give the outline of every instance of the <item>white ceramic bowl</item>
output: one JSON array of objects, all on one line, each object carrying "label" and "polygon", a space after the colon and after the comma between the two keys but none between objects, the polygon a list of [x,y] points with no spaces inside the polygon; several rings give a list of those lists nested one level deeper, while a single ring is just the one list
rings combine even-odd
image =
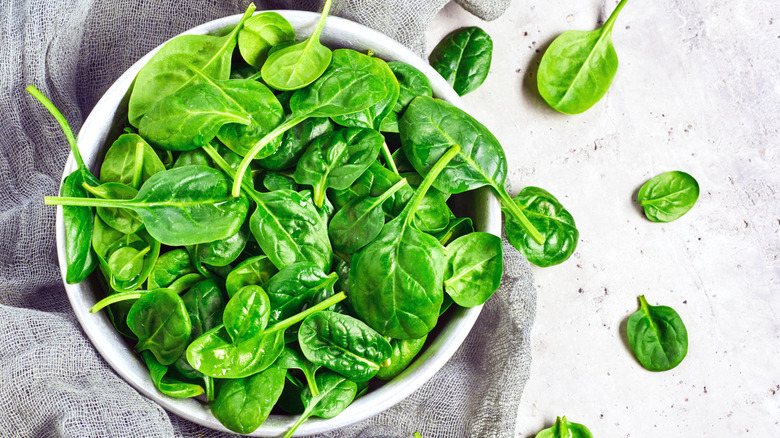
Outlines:
[{"label": "white ceramic bowl", "polygon": [[[408,396],[432,377],[456,351],[470,331],[481,310],[481,306],[469,309],[458,309],[442,322],[418,358],[400,375],[390,382],[354,401],[344,412],[332,419],[310,419],[297,430],[296,436],[323,433],[353,424],[384,411]],[[103,295],[98,282],[88,280],[78,284],[65,286],[67,294],[76,315],[85,332],[99,352],[118,374],[139,391],[171,412],[197,423],[217,430],[228,431],[211,413],[207,404],[194,399],[174,399],[159,393],[150,379],[147,368],[139,356],[134,353],[131,346],[114,329],[105,312],[91,314],[87,312]],[[364,52],[370,49],[378,56],[388,61],[402,61],[415,67],[427,75],[432,83],[434,95],[462,108],[464,103],[442,77],[424,61],[408,49],[385,35],[359,24],[336,17],[328,17],[320,41],[332,48],[344,47]],[[87,165],[94,169],[98,169],[97,160],[104,155],[104,151],[119,134],[115,127],[126,119],[128,90],[141,67],[159,50],[160,46],[142,58],[120,76],[99,101],[86,120],[78,136],[78,145]],[[500,235],[500,207],[495,197],[487,189],[474,192],[471,212],[477,229]],[[300,39],[309,35],[315,26],[320,14],[300,11],[277,11],[291,23]],[[272,414],[251,436],[279,436],[289,429],[297,417]],[[241,15],[234,15],[197,26],[183,34],[205,34],[221,30],[238,22]],[[58,207],[56,221],[57,245],[61,271],[66,272],[62,208]],[[64,169],[65,176],[77,168],[72,153]]]}]

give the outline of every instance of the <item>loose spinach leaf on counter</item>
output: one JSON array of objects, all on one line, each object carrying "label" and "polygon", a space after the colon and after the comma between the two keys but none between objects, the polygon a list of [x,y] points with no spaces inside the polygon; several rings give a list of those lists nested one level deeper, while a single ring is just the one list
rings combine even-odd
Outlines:
[{"label": "loose spinach leaf on counter", "polygon": [[686,357],[688,345],[688,337],[686,328],[682,320],[676,311],[670,307],[664,306],[649,306],[644,296],[639,296],[640,309],[629,317],[627,325],[627,334],[631,347],[642,366],[651,371],[665,371],[674,368]]},{"label": "loose spinach leaf on counter", "polygon": [[697,181],[689,174],[679,171],[670,171],[652,178],[643,185],[639,191],[637,199],[644,209],[646,217],[652,222],[671,222],[681,217],[693,207],[699,197],[699,186]]},{"label": "loose spinach leaf on counter", "polygon": [[173,39],[164,45],[141,69],[135,79],[128,106],[128,118],[130,123],[137,127],[143,116],[155,103],[188,85],[198,82],[198,77],[188,66],[193,65],[215,80],[224,80],[229,78],[232,57],[238,33],[255,10],[254,4],[250,4],[239,22],[230,33],[224,36],[202,35],[182,35]]},{"label": "loose spinach leaf on counter", "polygon": [[528,260],[540,267],[546,267],[561,263],[569,258],[577,246],[579,234],[572,216],[553,195],[543,189],[529,186],[524,188],[513,200],[516,207],[522,211],[533,225],[544,237],[544,244],[538,244],[512,216],[508,214],[505,224],[507,238],[512,245],[525,255]]},{"label": "loose spinach leaf on counter", "polygon": [[379,371],[381,364],[391,356],[392,348],[388,341],[378,333],[363,322],[350,316],[328,311],[323,311],[311,315],[304,320],[298,332],[299,343],[302,351],[306,358],[312,362],[330,369],[355,382],[365,382],[369,380]]},{"label": "loose spinach leaf on counter", "polygon": [[244,27],[238,32],[238,46],[240,54],[247,63],[256,69],[260,69],[266,61],[269,50],[273,47],[286,42],[294,42],[295,38],[295,31],[289,22],[276,12],[270,11],[265,11],[257,14],[246,20]]},{"label": "loose spinach leaf on counter", "polygon": [[[91,242],[93,231],[95,216],[91,208],[84,206],[63,206],[63,220],[65,227],[66,282],[70,284],[80,283],[98,266],[98,260],[91,248]],[[28,86],[26,90],[47,109],[59,124],[65,135],[77,164],[77,169],[65,178],[60,189],[60,196],[67,197],[87,197],[87,193],[83,186],[85,183],[96,187],[100,182],[89,170],[81,157],[75,137],[65,118],[49,100],[33,86]]]},{"label": "loose spinach leaf on counter", "polygon": [[536,436],[536,438],[593,438],[593,436],[589,430],[584,425],[576,423],[570,422],[565,417],[557,417],[555,424],[551,427],[540,431]]},{"label": "loose spinach leaf on counter", "polygon": [[501,282],[503,271],[503,247],[501,238],[492,234],[484,232],[474,232],[466,235],[455,240],[446,247],[448,259],[444,279],[445,292],[452,298],[454,302],[463,307],[473,307],[482,304],[495,293]]},{"label": "loose spinach leaf on counter", "polygon": [[228,237],[236,233],[246,218],[248,203],[246,196],[231,197],[229,193],[229,181],[225,175],[217,170],[201,166],[186,166],[157,173],[144,183],[135,198],[131,200],[60,197],[46,197],[45,202],[49,205],[76,205],[125,208],[133,210],[140,216],[148,232],[157,240],[166,245],[191,245],[208,242]]},{"label": "loose spinach leaf on counter", "polygon": [[607,93],[618,68],[618,59],[612,41],[612,30],[618,15],[628,0],[621,0],[603,26],[593,31],[567,31],[555,39],[543,55],[537,74],[537,82],[539,93],[550,106],[561,113],[576,114],[584,112],[595,104]]},{"label": "loose spinach leaf on counter", "polygon": [[492,57],[493,43],[489,35],[479,27],[464,27],[449,34],[435,47],[429,57],[430,64],[453,88],[458,94],[462,96],[475,90],[483,83],[489,73]]},{"label": "loose spinach leaf on counter", "polygon": [[226,427],[235,432],[244,434],[251,433],[264,423],[280,396],[284,387],[286,370],[277,366],[272,366],[259,373],[245,378],[225,380],[219,389],[217,396],[210,408],[214,416]]},{"label": "loose spinach leaf on counter", "polygon": [[270,54],[261,69],[262,78],[270,86],[279,90],[294,90],[302,88],[312,83],[323,74],[330,64],[332,56],[331,50],[320,43],[319,39],[331,6],[331,0],[326,0],[319,20],[312,34],[304,41],[287,46]]}]

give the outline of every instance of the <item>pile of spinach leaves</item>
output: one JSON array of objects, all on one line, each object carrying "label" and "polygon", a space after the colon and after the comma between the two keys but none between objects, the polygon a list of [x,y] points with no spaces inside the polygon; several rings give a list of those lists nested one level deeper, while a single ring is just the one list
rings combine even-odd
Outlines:
[{"label": "pile of spinach leaves", "polygon": [[296,44],[291,26],[277,13],[254,14],[252,4],[235,27],[224,36],[184,35],[169,41],[138,73],[130,97],[127,127],[106,151],[98,178],[86,168],[65,118],[33,87],[28,90],[50,110],[64,129],[79,168],[65,179],[60,197],[46,197],[47,205],[63,205],[66,230],[67,282],[80,282],[94,271],[105,286],[106,297],[90,311],[106,310],[117,331],[129,339],[146,364],[155,387],[169,397],[203,397],[224,426],[239,433],[253,432],[273,410],[302,415],[289,434],[310,416],[333,418],[367,390],[372,379],[391,380],[412,362],[448,306],[481,306],[498,288],[503,274],[502,239],[487,233],[475,232],[470,218],[456,217],[448,204],[449,196],[485,186],[494,191],[511,221],[511,239],[539,265],[559,264],[572,253],[578,236],[572,217],[545,191],[540,202],[510,198],[504,186],[508,167],[502,146],[483,125],[455,106],[434,98],[426,76],[411,66],[347,49],[331,50],[318,42],[330,5],[328,0],[313,35]]}]

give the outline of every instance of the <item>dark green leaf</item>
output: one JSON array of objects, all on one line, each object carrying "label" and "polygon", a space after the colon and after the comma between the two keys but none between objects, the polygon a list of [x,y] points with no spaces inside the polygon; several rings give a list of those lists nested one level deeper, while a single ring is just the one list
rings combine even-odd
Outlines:
[{"label": "dark green leaf", "polygon": [[295,39],[295,32],[289,22],[276,12],[266,11],[257,14],[247,20],[244,26],[238,33],[238,47],[241,55],[247,63],[257,69],[260,69],[265,62],[268,55],[268,51],[273,47],[284,42],[293,42]]},{"label": "dark green leaf", "polygon": [[639,296],[640,309],[629,317],[627,325],[627,334],[631,347],[642,366],[651,371],[666,371],[675,367],[686,357],[688,346],[688,337],[686,328],[682,320],[676,311],[670,307],[664,306],[649,306],[644,296]]},{"label": "dark green leaf", "polygon": [[257,374],[247,378],[225,380],[218,392],[216,400],[212,402],[210,408],[215,417],[226,427],[235,432],[244,434],[251,433],[264,423],[280,396],[285,383],[285,370],[276,366],[272,366]]},{"label": "dark green leaf", "polygon": [[654,222],[671,222],[681,217],[691,209],[699,197],[699,186],[696,180],[689,174],[679,171],[671,171],[659,175],[646,182],[639,191],[637,198],[644,209],[647,218]]},{"label": "dark green leaf", "polygon": [[185,398],[196,397],[204,393],[204,389],[199,385],[178,381],[166,375],[168,371],[168,367],[159,363],[155,358],[153,354],[147,351],[142,351],[141,354],[149,370],[151,378],[156,388],[162,393],[168,396],[176,398]]},{"label": "dark green leaf", "polygon": [[170,365],[184,352],[189,341],[191,330],[191,324],[188,313],[181,298],[175,292],[165,289],[159,289],[144,294],[134,303],[129,312],[127,318],[128,325],[138,339],[138,343],[135,347],[136,351],[150,350],[159,363],[163,365]]},{"label": "dark green leaf", "polygon": [[245,260],[236,266],[228,275],[226,279],[226,289],[229,297],[234,296],[238,290],[248,285],[254,285],[263,286],[278,270],[266,255],[260,255]]},{"label": "dark green leaf", "polygon": [[406,340],[393,339],[389,342],[392,348],[392,353],[389,359],[383,363],[376,377],[382,380],[390,380],[394,378],[406,369],[423,347],[427,338],[427,335],[421,338]]},{"label": "dark green leaf", "polygon": [[451,85],[458,95],[462,96],[475,90],[483,83],[489,73],[492,57],[493,43],[489,35],[479,27],[463,27],[449,34],[434,48],[429,58],[430,65]]},{"label": "dark green leaf", "polygon": [[109,147],[100,169],[100,180],[105,183],[111,182],[123,184],[137,189],[154,174],[166,170],[164,165],[154,150],[143,138],[136,134],[123,134]]},{"label": "dark green leaf", "polygon": [[500,285],[503,273],[503,247],[501,238],[492,234],[484,232],[473,232],[455,240],[446,247],[448,259],[444,277],[444,286],[445,290],[455,303],[463,307],[473,307],[482,304],[493,295]]},{"label": "dark green leaf", "polygon": [[536,438],[593,438],[593,436],[589,430],[584,425],[576,423],[570,422],[564,417],[558,417],[555,423],[552,427],[540,431],[536,436]]}]

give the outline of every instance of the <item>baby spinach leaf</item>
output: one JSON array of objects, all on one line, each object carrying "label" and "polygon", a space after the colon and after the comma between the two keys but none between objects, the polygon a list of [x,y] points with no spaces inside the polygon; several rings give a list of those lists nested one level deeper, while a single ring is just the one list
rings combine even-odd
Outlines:
[{"label": "baby spinach leaf", "polygon": [[317,387],[315,377],[316,371],[322,366],[313,363],[307,359],[299,349],[291,346],[287,345],[282,353],[277,360],[276,365],[284,369],[298,369],[302,371],[306,379],[311,394],[315,396],[319,395],[319,390]]},{"label": "baby spinach leaf", "polygon": [[226,427],[235,432],[245,434],[251,433],[264,423],[280,396],[284,386],[286,370],[276,366],[272,366],[253,376],[240,379],[231,379],[225,380],[218,392],[216,400],[212,402],[210,408],[215,417]]},{"label": "baby spinach leaf", "polygon": [[270,11],[266,11],[257,14],[248,19],[245,23],[244,27],[238,32],[238,46],[240,54],[247,63],[256,69],[260,69],[266,61],[269,50],[273,47],[285,42],[294,42],[295,38],[295,31],[289,22],[276,12]]},{"label": "baby spinach leaf", "polygon": [[460,237],[470,233],[474,232],[473,224],[471,219],[467,217],[463,218],[457,218],[453,217],[450,220],[446,228],[440,232],[433,234],[440,242],[445,247],[451,242]]},{"label": "baby spinach leaf", "polygon": [[492,57],[493,43],[489,35],[479,27],[465,27],[454,31],[445,37],[433,50],[429,57],[430,64],[453,88],[458,94],[462,96],[475,90],[483,83],[489,73]]},{"label": "baby spinach leaf", "polygon": [[[447,204],[448,195],[432,187],[428,190],[416,211],[414,215],[413,223],[419,230],[430,234],[434,234],[445,229],[449,223],[450,218],[454,216]],[[415,172],[409,172],[400,174],[409,182],[410,186],[414,188],[418,187],[423,178]]]},{"label": "baby spinach leaf", "polygon": [[144,265],[144,257],[152,247],[148,246],[140,250],[130,246],[126,246],[118,249],[111,254],[107,261],[109,269],[114,278],[119,281],[130,281],[140,274]]},{"label": "baby spinach leaf", "polygon": [[[332,61],[326,72],[310,85],[295,92],[290,99],[291,116],[271,132],[255,143],[239,165],[237,174],[242,175],[256,156],[266,156],[270,153],[265,149],[272,141],[296,125],[311,117],[330,117],[360,111],[373,105],[385,98],[389,92],[387,85],[379,77],[378,70],[382,67],[370,57],[350,49],[339,49],[334,51]],[[236,178],[231,192],[237,197],[240,192],[241,178]]]},{"label": "baby spinach leaf", "polygon": [[188,313],[180,296],[174,292],[167,289],[159,289],[141,295],[128,312],[127,321],[128,325],[139,340],[134,350],[139,351],[149,350],[161,365],[171,365],[185,350],[189,341],[191,330],[191,324]]},{"label": "baby spinach leaf", "polygon": [[[93,247],[101,267],[109,281],[111,288],[121,292],[132,291],[139,288],[147,278],[154,266],[159,255],[161,245],[143,229],[133,234],[111,233],[106,231],[108,227],[97,217],[93,242]],[[135,250],[127,259],[127,254],[113,257],[116,251],[124,252],[123,248],[129,247]],[[133,261],[134,267],[125,266],[124,263]],[[130,270],[123,272],[118,272],[124,267]],[[139,270],[137,263],[141,264]],[[138,256],[133,260],[133,256]],[[106,240],[110,238],[115,240]]]},{"label": "baby spinach leaf", "polygon": [[[96,212],[99,217],[109,226],[125,234],[131,234],[136,232],[144,225],[137,213],[131,210],[107,207],[97,207]],[[138,191],[132,187],[121,183],[112,183],[108,182],[96,187],[84,184],[84,188],[91,194],[100,199],[134,199],[137,195]]]},{"label": "baby spinach leaf", "polygon": [[529,186],[524,188],[513,200],[514,204],[521,210],[531,223],[544,237],[544,244],[538,244],[512,215],[507,214],[505,225],[507,238],[512,245],[525,255],[528,260],[537,265],[543,267],[559,264],[568,259],[575,250],[578,242],[579,234],[572,216],[560,203],[556,198],[544,189]]},{"label": "baby spinach leaf", "polygon": [[463,307],[474,307],[482,304],[494,294],[500,285],[503,273],[503,247],[501,238],[492,234],[484,232],[475,232],[458,238],[446,247],[448,256],[447,265],[444,276],[444,286],[445,290],[455,303]]},{"label": "baby spinach leaf", "polygon": [[330,291],[331,296],[333,292],[333,286],[337,279],[337,274],[327,274],[318,266],[310,262],[299,262],[284,267],[264,285],[269,297],[271,308],[270,318],[275,321],[279,321],[297,314],[315,293],[323,289]]},{"label": "baby spinach leaf", "polygon": [[314,202],[317,207],[322,207],[324,201],[326,189],[330,187],[337,189],[346,189],[375,161],[384,142],[384,137],[376,130],[364,128],[345,128],[323,135],[312,141],[298,162],[294,175],[295,181],[299,184],[313,185]]},{"label": "baby spinach leaf", "polygon": [[603,26],[595,31],[567,31],[555,39],[543,55],[537,74],[537,82],[539,93],[552,108],[565,114],[576,114],[584,112],[595,104],[607,93],[618,68],[618,59],[612,41],[612,31],[617,17],[627,0],[621,0]]},{"label": "baby spinach leaf", "polygon": [[644,209],[646,217],[652,222],[671,222],[681,217],[691,209],[699,197],[699,186],[696,180],[689,174],[679,171],[670,171],[652,178],[643,185],[639,191],[637,198]]},{"label": "baby spinach leaf", "polygon": [[423,347],[427,338],[427,335],[420,338],[404,340],[394,339],[390,340],[390,344],[392,349],[392,354],[381,366],[376,377],[382,380],[390,380],[394,378],[406,369]]},{"label": "baby spinach leaf", "polygon": [[279,90],[295,90],[309,85],[323,74],[330,64],[332,56],[331,50],[320,43],[319,39],[331,6],[331,0],[326,0],[319,20],[312,34],[305,40],[299,43],[293,44],[271,53],[261,69],[262,78],[270,86]]},{"label": "baby spinach leaf", "polygon": [[[66,283],[73,284],[81,282],[98,266],[98,261],[91,249],[91,241],[94,223],[94,214],[91,208],[84,206],[63,206],[63,218],[65,229]],[[58,123],[63,131],[76,161],[78,168],[64,179],[60,191],[60,196],[67,197],[87,197],[87,193],[83,186],[85,183],[94,187],[101,183],[87,168],[80,154],[77,143],[72,131],[64,117],[54,105],[38,90],[32,86],[28,86],[26,90],[48,110]]]},{"label": "baby spinach leaf", "polygon": [[306,358],[316,364],[322,365],[355,382],[364,382],[370,380],[379,370],[381,364],[391,356],[392,348],[384,337],[358,319],[335,312],[323,311],[308,316],[303,322],[299,330],[298,337],[301,349]]},{"label": "baby spinach leaf", "polygon": [[211,160],[202,148],[195,149],[181,152],[173,165],[174,168],[186,166],[195,165],[210,167],[214,167],[214,166]]},{"label": "baby spinach leaf", "polygon": [[165,375],[168,373],[168,367],[159,363],[155,358],[153,354],[148,351],[142,351],[141,354],[149,370],[152,381],[157,389],[162,393],[168,396],[176,398],[185,398],[196,397],[204,393],[204,389],[199,385],[178,381]]},{"label": "baby spinach leaf", "polygon": [[172,246],[204,243],[228,237],[236,233],[245,220],[248,207],[247,197],[243,195],[237,198],[231,197],[228,191],[230,182],[222,173],[217,170],[201,166],[186,166],[157,173],[144,183],[135,199],[130,200],[53,197],[46,197],[45,202],[50,205],[77,205],[114,207],[131,209],[138,213],[149,233],[157,240],[164,244]]},{"label": "baby spinach leaf", "polygon": [[629,317],[627,325],[627,332],[630,345],[641,365],[651,371],[666,371],[675,367],[686,357],[688,346],[688,337],[686,328],[682,320],[676,311],[670,307],[664,306],[650,306],[644,296],[639,296],[640,309]]},{"label": "baby spinach leaf", "polygon": [[150,271],[147,282],[147,289],[151,290],[170,286],[177,278],[187,274],[195,273],[196,269],[192,263],[188,251],[178,248],[169,251],[159,256],[152,270]]},{"label": "baby spinach leaf", "polygon": [[536,436],[536,438],[593,438],[593,436],[589,430],[584,425],[576,423],[570,422],[564,417],[558,417],[555,423],[552,427],[540,431]]},{"label": "baby spinach leaf", "polygon": [[400,93],[400,86],[392,70],[386,62],[378,58],[374,58],[374,62],[380,66],[378,71],[381,72],[381,78],[385,82],[389,92],[384,99],[365,109],[354,113],[345,114],[332,117],[333,121],[345,127],[364,128],[373,129],[379,131],[385,119],[394,109]]},{"label": "baby spinach leaf", "polygon": [[298,191],[300,188],[294,180],[293,178],[283,174],[272,172],[268,172],[263,179],[263,186],[267,191],[284,190]]},{"label": "baby spinach leaf", "polygon": [[259,255],[243,261],[234,268],[228,275],[226,279],[226,288],[228,296],[232,297],[243,287],[249,285],[256,285],[260,286],[266,283],[278,270],[266,255]]},{"label": "baby spinach leaf", "polygon": [[250,4],[239,22],[229,34],[223,36],[201,35],[181,35],[166,43],[144,66],[136,76],[128,105],[128,118],[131,124],[137,127],[142,117],[158,101],[199,80],[197,76],[188,66],[192,65],[198,68],[212,78],[218,80],[228,79],[230,75],[231,59],[236,43],[236,36],[255,9],[254,4]]},{"label": "baby spinach leaf", "polygon": [[357,384],[337,374],[325,371],[316,376],[317,384],[320,390],[319,394],[315,396],[310,392],[308,388],[301,393],[301,399],[305,409],[301,416],[293,425],[284,436],[284,438],[290,438],[297,428],[307,419],[312,416],[323,418],[332,418],[341,413],[355,399],[357,392]]},{"label": "baby spinach leaf", "polygon": [[460,152],[460,146],[456,144],[446,151],[432,168],[400,215],[386,224],[377,238],[352,257],[349,278],[349,286],[351,302],[359,318],[382,335],[400,339],[412,339],[424,336],[435,326],[443,299],[442,286],[446,258],[444,249],[435,238],[418,230],[411,225],[413,215],[429,188],[442,171]]},{"label": "baby spinach leaf", "polygon": [[235,295],[233,295],[226,305],[223,315],[223,323],[228,334],[234,342],[239,342],[246,339],[256,337],[263,332],[269,320],[271,307],[268,296],[260,286],[252,285],[242,287]]},{"label": "baby spinach leaf", "polygon": [[154,174],[166,170],[164,165],[153,148],[139,135],[127,133],[120,136],[111,146],[107,152],[100,169],[100,180],[106,183],[110,182],[121,183],[131,187],[137,189]]},{"label": "baby spinach leaf", "polygon": [[288,131],[283,134],[281,144],[277,150],[271,155],[257,161],[261,167],[274,171],[280,171],[294,168],[296,164],[312,140],[322,135],[333,131],[333,124],[329,118],[323,117],[313,117],[305,120]]},{"label": "baby spinach leaf", "polygon": [[220,89],[208,83],[198,83],[185,87],[155,103],[144,115],[138,125],[140,134],[159,148],[176,151],[185,151],[195,149],[211,142],[225,124],[251,125],[254,120],[251,115],[230,101]]},{"label": "baby spinach leaf", "polygon": [[398,132],[398,121],[408,105],[416,96],[427,96],[432,97],[432,87],[429,80],[426,75],[410,65],[402,62],[388,62],[388,65],[399,83],[399,96],[392,110],[383,121],[379,130],[385,132]]},{"label": "baby spinach leaf", "polygon": [[334,250],[344,254],[353,254],[376,238],[381,231],[385,223],[385,215],[382,209],[383,204],[401,188],[407,186],[406,180],[402,179],[383,193],[380,197],[364,196],[356,198],[344,205],[333,217],[328,226],[328,231]]},{"label": "baby spinach leaf", "polygon": [[461,152],[442,173],[442,177],[434,181],[434,186],[442,192],[453,194],[475,189],[486,185],[490,186],[499,199],[503,207],[529,234],[540,245],[544,243],[543,237],[510,198],[505,187],[507,164],[503,149],[498,141],[487,128],[462,110],[442,100],[422,96],[414,99],[405,112],[399,124],[402,147],[407,158],[420,175],[426,175],[428,171],[445,151],[455,144],[460,145]]},{"label": "baby spinach leaf", "polygon": [[244,249],[250,236],[250,232],[246,222],[234,235],[221,239],[206,243],[198,244],[190,248],[192,259],[196,269],[204,275],[208,275],[203,264],[219,267],[226,266],[236,260]]}]

